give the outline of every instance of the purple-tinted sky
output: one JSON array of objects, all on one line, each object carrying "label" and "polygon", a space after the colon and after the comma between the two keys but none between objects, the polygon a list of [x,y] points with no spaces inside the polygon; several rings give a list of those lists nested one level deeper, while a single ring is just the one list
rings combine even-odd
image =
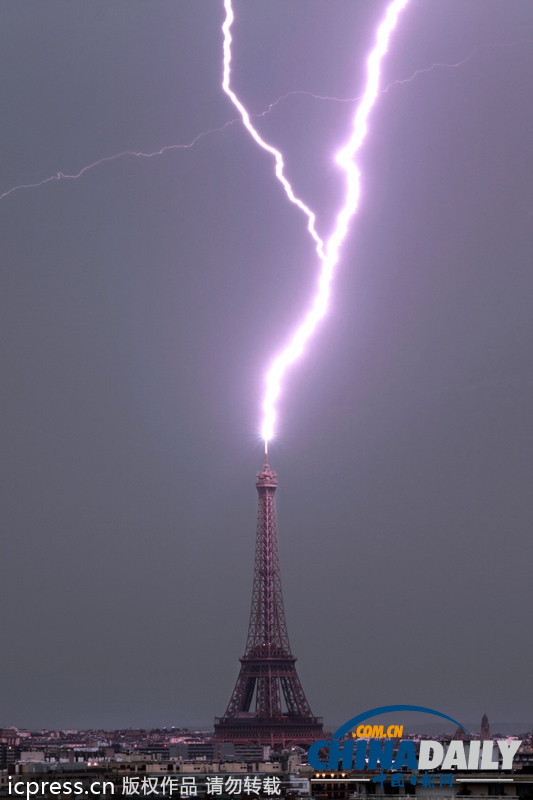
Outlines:
[{"label": "purple-tinted sky", "polygon": [[[66,179],[12,192],[0,200],[3,266],[0,316],[2,349],[1,611],[4,635],[0,692],[0,724],[67,727],[208,724],[227,707],[248,625],[255,530],[255,472],[262,462],[259,429],[263,373],[314,289],[317,261],[303,221],[273,178],[271,161],[235,123],[186,147],[145,160],[127,156]],[[533,314],[533,4],[528,0],[411,0],[392,43],[364,152],[362,205],[342,254],[329,313],[306,356],[286,381],[271,462],[279,473],[278,510],[285,603],[292,646],[310,706],[332,726],[370,707],[400,702],[430,706],[466,722],[482,718],[533,723],[531,603],[533,484]],[[126,150],[149,152],[188,141],[237,117],[220,87],[223,3],[203,0],[93,0],[89,2],[4,0],[0,33],[0,194]],[[311,97],[355,98],[362,90],[365,61],[384,3],[374,0],[235,0],[234,88],[254,113],[293,91],[258,122],[262,133],[285,151],[290,179],[319,215],[319,231],[327,236],[345,187],[332,155],[348,133],[355,104]]]}]

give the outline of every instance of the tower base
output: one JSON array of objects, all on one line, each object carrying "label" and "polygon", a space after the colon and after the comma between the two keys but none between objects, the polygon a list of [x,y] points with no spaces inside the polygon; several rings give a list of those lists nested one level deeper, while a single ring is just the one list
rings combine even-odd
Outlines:
[{"label": "tower base", "polygon": [[236,744],[254,744],[284,749],[293,746],[308,747],[323,735],[322,719],[317,717],[303,718],[292,718],[288,715],[275,718],[263,717],[250,713],[242,713],[229,718],[215,718],[215,730],[212,742],[232,742]]}]

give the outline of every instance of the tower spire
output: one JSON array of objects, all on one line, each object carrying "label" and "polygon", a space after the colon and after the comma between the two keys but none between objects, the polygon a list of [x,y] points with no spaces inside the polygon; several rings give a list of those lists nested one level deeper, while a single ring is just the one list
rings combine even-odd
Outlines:
[{"label": "tower spire", "polygon": [[265,464],[256,477],[256,487],[258,494],[258,507],[252,600],[246,645],[238,678],[224,716],[215,720],[215,741],[232,741],[236,743],[255,743],[286,747],[290,743],[310,744],[318,738],[322,731],[321,720],[313,716],[295,668],[296,658],[292,655],[288,635],[281,586],[275,501],[275,492],[277,488],[277,474],[270,468],[265,441]]}]

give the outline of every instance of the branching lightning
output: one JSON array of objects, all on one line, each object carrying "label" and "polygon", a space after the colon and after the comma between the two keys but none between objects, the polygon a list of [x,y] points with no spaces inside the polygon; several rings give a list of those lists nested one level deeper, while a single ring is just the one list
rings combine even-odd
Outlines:
[{"label": "branching lightning", "polygon": [[234,19],[234,15],[231,0],[224,0],[226,17],[222,27],[223,35],[223,78],[222,87],[240,113],[243,124],[258,145],[274,157],[275,163],[275,175],[281,183],[289,200],[301,210],[308,219],[308,230],[316,244],[316,249],[320,258],[324,259],[323,241],[318,234],[315,227],[316,215],[301,199],[296,196],[292,187],[284,173],[284,162],[281,152],[265,141],[252,124],[250,115],[230,86],[231,64],[231,45],[232,41],[231,28]]},{"label": "branching lightning", "polygon": [[283,172],[283,159],[281,153],[264,141],[251,123],[250,116],[230,86],[231,44],[231,27],[234,17],[231,0],[224,0],[226,16],[223,26],[223,88],[239,111],[244,124],[256,143],[275,157],[276,173],[291,201],[304,211],[309,221],[309,230],[318,245],[317,249],[321,262],[317,288],[309,309],[303,320],[292,335],[287,345],[274,360],[266,376],[266,388],[263,406],[262,436],[267,450],[269,441],[273,438],[276,415],[276,404],[281,391],[282,380],[289,366],[302,355],[305,345],[314,332],[318,323],[326,313],[334,270],[340,255],[340,249],[348,231],[349,222],[357,210],[360,193],[360,171],[354,159],[366,136],[368,128],[368,118],[378,96],[381,62],[388,48],[390,37],[395,27],[400,13],[407,4],[408,0],[392,0],[386,10],[385,15],[378,28],[375,45],[367,61],[367,83],[354,117],[352,133],[345,145],[337,152],[336,161],[345,170],[347,186],[345,201],[336,218],[335,227],[324,248],[314,229],[315,215],[307,206],[297,199]]},{"label": "branching lightning", "polygon": [[[391,0],[377,31],[376,42],[367,62],[367,85],[361,97],[349,98],[321,95],[305,90],[292,90],[276,99],[264,110],[253,114],[248,112],[231,87],[232,36],[231,31],[234,15],[231,0],[224,0],[225,18],[223,25],[223,89],[239,112],[239,117],[230,120],[217,127],[199,132],[189,143],[167,145],[151,152],[123,151],[91,162],[74,173],[58,172],[37,182],[15,185],[0,194],[0,201],[19,190],[37,188],[52,182],[78,179],[93,168],[127,157],[150,159],[173,150],[187,150],[193,147],[203,138],[241,122],[256,143],[273,157],[275,164],[275,175],[282,185],[288,198],[307,217],[307,229],[315,243],[321,264],[316,291],[307,313],[290,338],[287,345],[273,361],[266,377],[266,387],[263,405],[262,435],[266,449],[273,436],[276,417],[276,404],[281,392],[282,380],[288,368],[302,355],[305,345],[326,312],[334,270],[339,260],[341,247],[347,234],[350,221],[357,211],[360,194],[360,171],[354,160],[366,137],[368,118],[379,94],[385,94],[394,87],[409,84],[419,76],[441,68],[456,69],[469,62],[477,52],[486,47],[511,47],[524,43],[532,44],[531,38],[510,42],[490,42],[478,46],[469,55],[457,62],[449,63],[436,62],[427,67],[415,70],[409,77],[395,80],[383,88],[379,88],[381,62],[387,51],[390,38],[401,12],[409,0]],[[297,195],[285,175],[285,167],[282,153],[263,139],[252,123],[252,119],[266,116],[285,99],[298,95],[309,96],[315,100],[339,103],[358,103],[351,136],[336,156],[337,163],[345,171],[347,188],[344,204],[337,215],[334,230],[325,244],[316,231],[316,214]]]},{"label": "branching lightning", "polygon": [[[533,39],[522,39],[509,42],[492,42],[480,44],[467,56],[456,62],[435,62],[428,66],[415,69],[410,76],[393,80],[389,84],[379,91],[379,95],[384,95],[397,86],[403,86],[411,83],[421,75],[428,74],[440,69],[457,69],[471,61],[477,53],[488,48],[514,47],[520,44],[533,44]],[[273,101],[263,113],[251,116],[263,116],[271,111],[284,100],[292,96],[308,96],[315,100],[344,104],[357,102],[361,100],[361,96],[355,97],[340,97],[328,95],[323,95],[307,90],[291,90]]]},{"label": "branching lightning", "polygon": [[[101,165],[128,157],[140,159],[149,159],[176,150],[187,150],[192,148],[203,138],[216,133],[220,133],[232,126],[243,121],[241,115],[224,123],[217,127],[199,132],[190,142],[167,145],[150,152],[127,150],[98,159],[84,166],[74,173],[59,171],[39,181],[12,186],[0,194],[0,201],[20,190],[38,188],[47,184],[64,180],[72,180],[79,179],[89,171]],[[427,67],[417,69],[409,77],[395,80],[379,91],[379,94],[385,94],[395,87],[409,84],[420,75],[430,73],[437,69],[456,69],[471,61],[475,54],[485,48],[494,47],[514,47],[520,44],[533,44],[533,39],[521,39],[510,42],[491,42],[482,44],[475,48],[469,55],[457,62],[450,63],[444,62],[436,62]],[[308,90],[291,90],[271,102],[265,110],[249,114],[250,118],[262,118],[270,113],[285,100],[294,96],[308,96],[314,100],[345,104],[351,104],[359,101],[362,97],[339,97],[319,94]]]},{"label": "branching lightning", "polygon": [[162,155],[167,152],[177,150],[190,149],[201,139],[211,134],[223,131],[240,120],[238,119],[233,119],[216,128],[200,132],[190,142],[183,144],[176,144],[164,146],[157,150],[152,152],[139,152],[127,150],[113,155],[103,157],[83,167],[77,173],[70,173],[58,172],[38,182],[27,184],[20,184],[12,187],[0,195],[0,201],[17,191],[24,189],[37,188],[49,183],[64,180],[73,180],[78,179],[90,170],[103,164],[127,157],[131,157],[147,159]]}]

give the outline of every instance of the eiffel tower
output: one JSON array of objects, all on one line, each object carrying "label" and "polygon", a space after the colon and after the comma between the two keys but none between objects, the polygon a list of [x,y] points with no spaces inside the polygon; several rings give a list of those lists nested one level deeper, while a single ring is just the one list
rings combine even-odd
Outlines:
[{"label": "eiffel tower", "polygon": [[245,653],[240,659],[241,665],[240,672],[224,716],[216,719],[213,741],[266,745],[283,748],[292,744],[307,746],[320,737],[322,730],[322,719],[313,716],[299,679],[295,666],[296,658],[291,654],[284,609],[280,573],[275,503],[274,497],[277,486],[277,474],[270,468],[266,454],[264,467],[257,475],[258,509],[253,587],[250,617]]}]

